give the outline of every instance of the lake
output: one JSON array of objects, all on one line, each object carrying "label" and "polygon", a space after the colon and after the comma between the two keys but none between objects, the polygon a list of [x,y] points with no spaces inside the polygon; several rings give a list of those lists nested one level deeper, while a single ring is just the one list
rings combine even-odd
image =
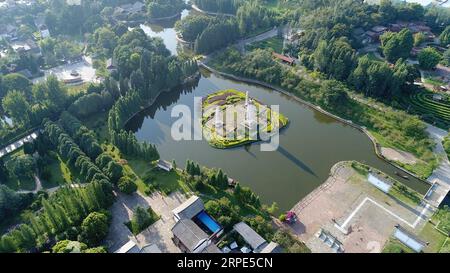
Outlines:
[{"label": "lake", "polygon": [[[268,203],[277,202],[281,210],[287,210],[304,197],[319,186],[328,178],[331,167],[337,162],[345,160],[356,160],[381,170],[420,192],[425,193],[429,187],[427,183],[411,177],[407,180],[396,176],[396,172],[404,173],[376,156],[372,143],[366,135],[358,130],[309,107],[291,97],[267,88],[226,79],[203,70],[200,79],[192,85],[161,94],[153,105],[132,119],[127,125],[127,130],[132,130],[140,141],[147,141],[156,144],[162,159],[175,160],[180,167],[184,167],[186,160],[190,159],[208,167],[222,168],[228,176],[238,180],[242,185],[248,186],[260,196],[263,202]],[[250,96],[268,105],[279,105],[279,109],[290,121],[289,126],[281,131],[279,149],[273,152],[261,152],[259,143],[237,148],[222,150],[213,148],[205,141],[175,141],[171,136],[171,127],[176,118],[171,118],[171,111],[174,106],[180,104],[187,105],[192,111],[194,104],[194,96],[201,97],[217,91],[230,88],[249,92]],[[176,55],[177,43],[174,29],[169,26],[158,32],[153,31],[151,35],[161,37],[169,49]],[[145,30],[145,25],[141,27]]]}]

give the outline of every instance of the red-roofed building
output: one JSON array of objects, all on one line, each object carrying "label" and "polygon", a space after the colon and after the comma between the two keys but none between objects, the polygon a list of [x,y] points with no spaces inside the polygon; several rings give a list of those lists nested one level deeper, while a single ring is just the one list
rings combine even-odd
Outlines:
[{"label": "red-roofed building", "polygon": [[284,55],[282,55],[274,52],[272,53],[275,58],[280,60],[290,65],[294,65],[295,63],[295,59]]}]

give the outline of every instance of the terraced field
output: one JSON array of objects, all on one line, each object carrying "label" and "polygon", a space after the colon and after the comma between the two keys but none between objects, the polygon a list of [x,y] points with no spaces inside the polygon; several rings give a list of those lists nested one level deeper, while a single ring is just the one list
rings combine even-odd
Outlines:
[{"label": "terraced field", "polygon": [[422,91],[411,95],[408,97],[403,97],[400,102],[403,106],[411,112],[420,116],[428,122],[435,124],[440,127],[447,129],[450,127],[450,96],[442,94],[443,98],[440,102],[433,99],[433,92]]}]

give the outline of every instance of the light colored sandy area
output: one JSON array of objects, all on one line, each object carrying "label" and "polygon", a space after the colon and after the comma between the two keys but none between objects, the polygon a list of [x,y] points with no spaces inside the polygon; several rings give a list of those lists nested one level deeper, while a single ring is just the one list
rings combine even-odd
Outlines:
[{"label": "light colored sandy area", "polygon": [[382,147],[381,150],[382,155],[389,160],[393,161],[397,161],[406,164],[414,164],[418,162],[419,160],[412,154],[408,152],[397,150],[398,149],[388,148]]},{"label": "light colored sandy area", "polygon": [[289,227],[313,252],[335,252],[316,236],[321,229],[325,230],[338,239],[342,245],[344,252],[352,253],[357,252],[380,252],[394,230],[395,225],[399,224],[413,232],[421,231],[427,216],[431,214],[423,205],[413,208],[382,192],[367,182],[366,178],[356,172],[347,165],[337,165],[332,171],[332,176],[321,186],[295,205],[293,209],[299,218],[299,222]]}]

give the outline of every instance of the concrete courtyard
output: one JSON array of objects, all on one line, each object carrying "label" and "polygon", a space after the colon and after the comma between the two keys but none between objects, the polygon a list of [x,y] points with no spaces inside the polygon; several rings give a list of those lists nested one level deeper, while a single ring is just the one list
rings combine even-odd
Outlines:
[{"label": "concrete courtyard", "polygon": [[[172,213],[172,210],[184,202],[186,198],[182,193],[178,192],[173,193],[168,196],[164,196],[159,193],[155,193],[150,196],[145,196],[137,192],[132,195],[127,195],[120,193],[116,193],[117,198],[110,211],[112,215],[112,221],[109,233],[106,239],[106,244],[110,252],[114,252],[131,239],[136,242],[139,247],[155,244],[162,253],[176,253],[180,251],[171,240],[172,236],[171,229],[175,223]],[[124,223],[128,222],[132,217],[134,208],[139,205],[145,208],[151,207],[160,217],[159,220],[135,237]]]},{"label": "concrete courtyard", "polygon": [[412,207],[378,189],[368,182],[365,177],[359,174],[347,165],[339,164],[332,172],[332,176],[321,186],[293,207],[300,221],[289,228],[314,252],[334,252],[329,246],[317,237],[322,229],[335,237],[341,244],[344,252],[351,253],[380,252],[394,230],[395,226],[399,224],[403,227],[415,233],[421,230],[427,218],[431,213],[428,206],[422,204],[416,207]]}]

